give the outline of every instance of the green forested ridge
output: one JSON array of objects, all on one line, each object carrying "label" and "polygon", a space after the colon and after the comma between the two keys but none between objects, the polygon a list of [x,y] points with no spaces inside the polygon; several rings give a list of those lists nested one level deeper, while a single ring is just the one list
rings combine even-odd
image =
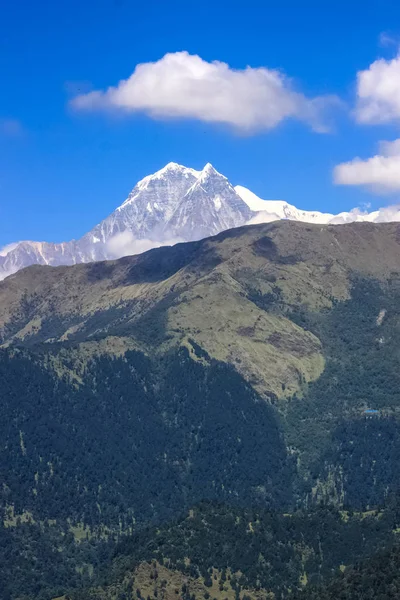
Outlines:
[{"label": "green forested ridge", "polygon": [[[239,229],[192,245],[182,245],[112,262],[57,269],[33,267],[0,283],[0,440],[0,507],[5,525],[2,585],[12,600],[46,598],[83,585],[82,594],[124,600],[132,598],[117,577],[142,561],[164,561],[170,583],[189,576],[199,598],[213,567],[218,579],[226,569],[242,573],[241,594],[255,600],[268,589],[281,597],[308,583],[326,582],[341,565],[349,565],[391,542],[398,525],[387,500],[398,493],[400,481],[400,283],[400,237],[398,224],[327,227],[288,223]],[[224,503],[224,508],[193,509],[202,519],[169,522],[204,500]],[[245,511],[261,511],[247,534],[231,520]],[[107,575],[108,556],[115,554],[111,575],[118,582],[93,593]],[[220,590],[222,600],[238,594],[235,586]],[[163,528],[163,539],[146,529],[149,525]],[[127,538],[115,549],[115,538],[135,534],[131,543]],[[370,542],[367,554],[361,547],[367,538]],[[167,588],[156,592],[168,600]],[[89,539],[73,542],[73,535]],[[141,577],[151,577],[144,567]],[[148,596],[156,597],[147,584]]]}]

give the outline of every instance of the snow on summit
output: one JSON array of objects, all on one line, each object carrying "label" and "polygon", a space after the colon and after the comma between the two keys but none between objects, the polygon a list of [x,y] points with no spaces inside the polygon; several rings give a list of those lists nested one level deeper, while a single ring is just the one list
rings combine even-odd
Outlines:
[{"label": "snow on summit", "polygon": [[216,234],[224,230],[244,225],[284,219],[321,224],[339,224],[357,221],[379,222],[400,221],[400,209],[391,207],[369,213],[356,209],[336,215],[314,211],[302,210],[282,200],[263,200],[248,189],[240,185],[233,187],[229,180],[208,163],[199,171],[171,161],[160,170],[141,179],[132,190],[124,202],[107,217],[79,240],[61,243],[27,241],[8,245],[0,250],[0,280],[31,264],[66,265],[115,258],[125,255],[142,252],[152,247],[186,241],[191,241]]}]

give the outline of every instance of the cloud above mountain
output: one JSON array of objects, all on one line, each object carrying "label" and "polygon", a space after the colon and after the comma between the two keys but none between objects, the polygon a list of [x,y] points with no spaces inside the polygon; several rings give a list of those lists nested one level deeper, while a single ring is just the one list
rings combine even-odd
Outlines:
[{"label": "cloud above mountain", "polygon": [[328,95],[309,98],[295,89],[292,81],[281,71],[264,67],[239,70],[231,68],[228,64],[218,61],[207,62],[200,57],[185,51],[167,54],[158,61],[138,64],[129,79],[121,80],[116,86],[79,95],[70,102],[75,109],[84,111],[111,110],[126,113],[142,112],[154,118],[176,118],[195,119],[206,122],[226,124],[238,130],[249,132],[272,129],[285,119],[291,118],[306,122],[314,131],[325,132],[329,130],[329,114],[332,108],[340,104],[338,97]]},{"label": "cloud above mountain", "polygon": [[[400,120],[400,48],[397,39],[382,33],[380,40],[381,45],[395,45],[399,48],[396,56],[390,59],[376,59],[367,69],[358,71],[356,89],[357,97],[354,115],[357,122],[366,125],[393,124],[397,125]],[[377,193],[394,193],[400,191],[400,138],[390,141],[380,142],[378,153],[366,159],[357,157],[349,161],[337,165],[334,169],[333,177],[335,184],[357,186],[364,186]],[[398,206],[386,208],[386,213],[381,215],[384,221],[394,213],[398,217]]]},{"label": "cloud above mountain", "polygon": [[377,192],[395,192],[400,190],[400,138],[390,142],[381,142],[379,154],[364,160],[358,157],[348,162],[341,163],[334,168],[334,180],[336,184],[359,186],[366,186]]},{"label": "cloud above mountain", "polygon": [[392,60],[379,59],[375,61],[365,70],[359,71],[357,75],[357,102],[355,112],[356,119],[359,123],[368,124],[376,124],[394,122],[400,120],[400,51]]}]

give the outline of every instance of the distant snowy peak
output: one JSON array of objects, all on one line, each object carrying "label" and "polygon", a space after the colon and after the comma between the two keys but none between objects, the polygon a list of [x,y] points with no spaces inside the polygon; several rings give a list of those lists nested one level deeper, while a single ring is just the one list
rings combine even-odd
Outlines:
[{"label": "distant snowy peak", "polygon": [[284,202],[282,201],[270,201],[264,200],[260,198],[255,194],[245,187],[238,185],[234,187],[236,192],[249,207],[252,211],[256,212],[261,211],[266,211],[266,206],[268,202]]},{"label": "distant snowy peak", "polygon": [[220,173],[208,162],[197,179],[189,189],[178,206],[170,220],[166,225],[167,232],[183,239],[198,239],[219,233],[224,230],[245,224],[252,217],[252,212],[247,205],[237,193],[226,177]]},{"label": "distant snowy peak", "polygon": [[112,237],[125,231],[130,231],[135,239],[149,239],[160,240],[163,236],[166,223],[170,220],[179,204],[189,189],[197,180],[201,172],[174,163],[170,163],[154,174],[146,177],[139,181],[122,204],[116,210],[84,237],[87,241],[96,238],[106,245]]},{"label": "distant snowy peak", "polygon": [[[316,211],[308,211],[300,210],[284,201],[278,200],[263,200],[246,188],[238,185],[234,187],[238,194],[253,212],[261,213],[260,212],[275,216],[279,219],[284,219],[321,224],[327,224],[336,216],[328,213],[323,213]],[[258,215],[259,220],[262,215]]]},{"label": "distant snowy peak", "polygon": [[243,186],[237,185],[235,189],[237,193],[253,212],[255,213],[249,223],[252,224],[284,219],[319,224],[328,224],[337,225],[354,222],[387,222],[400,221],[400,206],[385,207],[369,213],[356,208],[350,211],[337,214],[324,213],[317,211],[312,211],[300,210],[284,201],[276,200],[264,200]]},{"label": "distant snowy peak", "polygon": [[89,235],[106,243],[112,237],[128,229],[136,240],[149,239],[157,242],[174,239],[189,241],[212,235],[230,227],[244,224],[251,217],[251,212],[226,178],[208,162],[200,172],[175,163],[171,163],[153,175],[145,177],[136,185],[123,204],[113,213],[91,231]]},{"label": "distant snowy peak", "polygon": [[230,185],[226,177],[217,171],[211,164],[212,163],[207,163],[201,172],[198,172],[197,181],[197,183],[201,185],[202,184],[206,182],[209,178],[214,178],[216,177],[226,182]]},{"label": "distant snowy peak", "polygon": [[282,200],[263,200],[243,186],[234,186],[208,162],[201,171],[171,162],[158,171],[141,179],[132,190],[124,202],[107,217],[79,240],[61,243],[27,241],[9,245],[0,250],[0,280],[24,267],[34,264],[54,266],[65,265],[108,259],[141,252],[152,247],[184,241],[190,241],[214,235],[222,231],[247,224],[252,224],[285,219],[321,224],[339,224],[357,221],[381,222],[400,221],[400,211],[398,207],[392,207],[369,213],[356,209],[336,215],[314,211],[301,210]]},{"label": "distant snowy peak", "polygon": [[200,188],[207,191],[207,193],[213,194],[218,192],[218,190],[228,190],[232,194],[237,195],[237,193],[226,177],[220,173],[209,163],[207,163],[201,172],[199,172],[195,182],[193,184],[188,190],[187,195],[188,196],[195,191]]},{"label": "distant snowy peak", "polygon": [[134,201],[140,192],[156,187],[164,182],[175,184],[180,181],[182,183],[196,181],[202,172],[193,169],[185,167],[174,162],[170,162],[163,168],[151,175],[145,177],[137,183],[125,201],[117,210],[121,210],[128,204]]},{"label": "distant snowy peak", "polygon": [[155,173],[145,177],[138,182],[123,203],[112,213],[79,240],[58,244],[31,242],[18,243],[3,249],[0,254],[0,279],[30,264],[55,265],[70,264],[115,258],[125,254],[133,254],[158,245],[174,243],[178,241],[190,241],[213,235],[223,230],[245,224],[254,214],[236,192],[225,176],[220,173],[208,162],[201,171],[171,162]]}]

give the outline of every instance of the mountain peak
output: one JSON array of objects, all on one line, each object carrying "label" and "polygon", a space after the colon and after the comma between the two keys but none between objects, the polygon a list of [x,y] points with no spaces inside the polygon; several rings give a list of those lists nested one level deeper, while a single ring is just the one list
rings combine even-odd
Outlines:
[{"label": "mountain peak", "polygon": [[161,175],[170,172],[179,172],[192,171],[194,170],[182,165],[174,162],[170,162],[157,172],[152,176],[159,175]]},{"label": "mountain peak", "polygon": [[184,175],[189,173],[197,177],[200,175],[200,171],[196,171],[196,170],[174,162],[170,162],[161,169],[153,174],[149,176],[149,178],[156,179],[165,176],[166,174],[177,173],[181,173]]},{"label": "mountain peak", "polygon": [[181,176],[188,178],[191,176],[197,178],[201,172],[184,166],[174,162],[170,162],[161,169],[157,171],[153,174],[145,177],[140,181],[138,183],[136,187],[140,190],[142,190],[148,186],[150,182],[165,179],[172,175],[172,176],[176,175]]},{"label": "mountain peak", "polygon": [[152,174],[147,176],[140,180],[132,190],[125,201],[115,210],[118,211],[124,210],[128,206],[133,204],[137,199],[139,194],[146,191],[152,190],[160,184],[162,186],[170,184],[173,186],[178,183],[178,187],[182,186],[186,189],[195,182],[202,172],[187,167],[174,162],[170,162],[159,170]]},{"label": "mountain peak", "polygon": [[207,163],[204,167],[202,171],[199,173],[198,178],[196,183],[202,184],[206,180],[211,177],[217,176],[227,180],[227,178],[220,173],[213,167],[211,163]]}]

